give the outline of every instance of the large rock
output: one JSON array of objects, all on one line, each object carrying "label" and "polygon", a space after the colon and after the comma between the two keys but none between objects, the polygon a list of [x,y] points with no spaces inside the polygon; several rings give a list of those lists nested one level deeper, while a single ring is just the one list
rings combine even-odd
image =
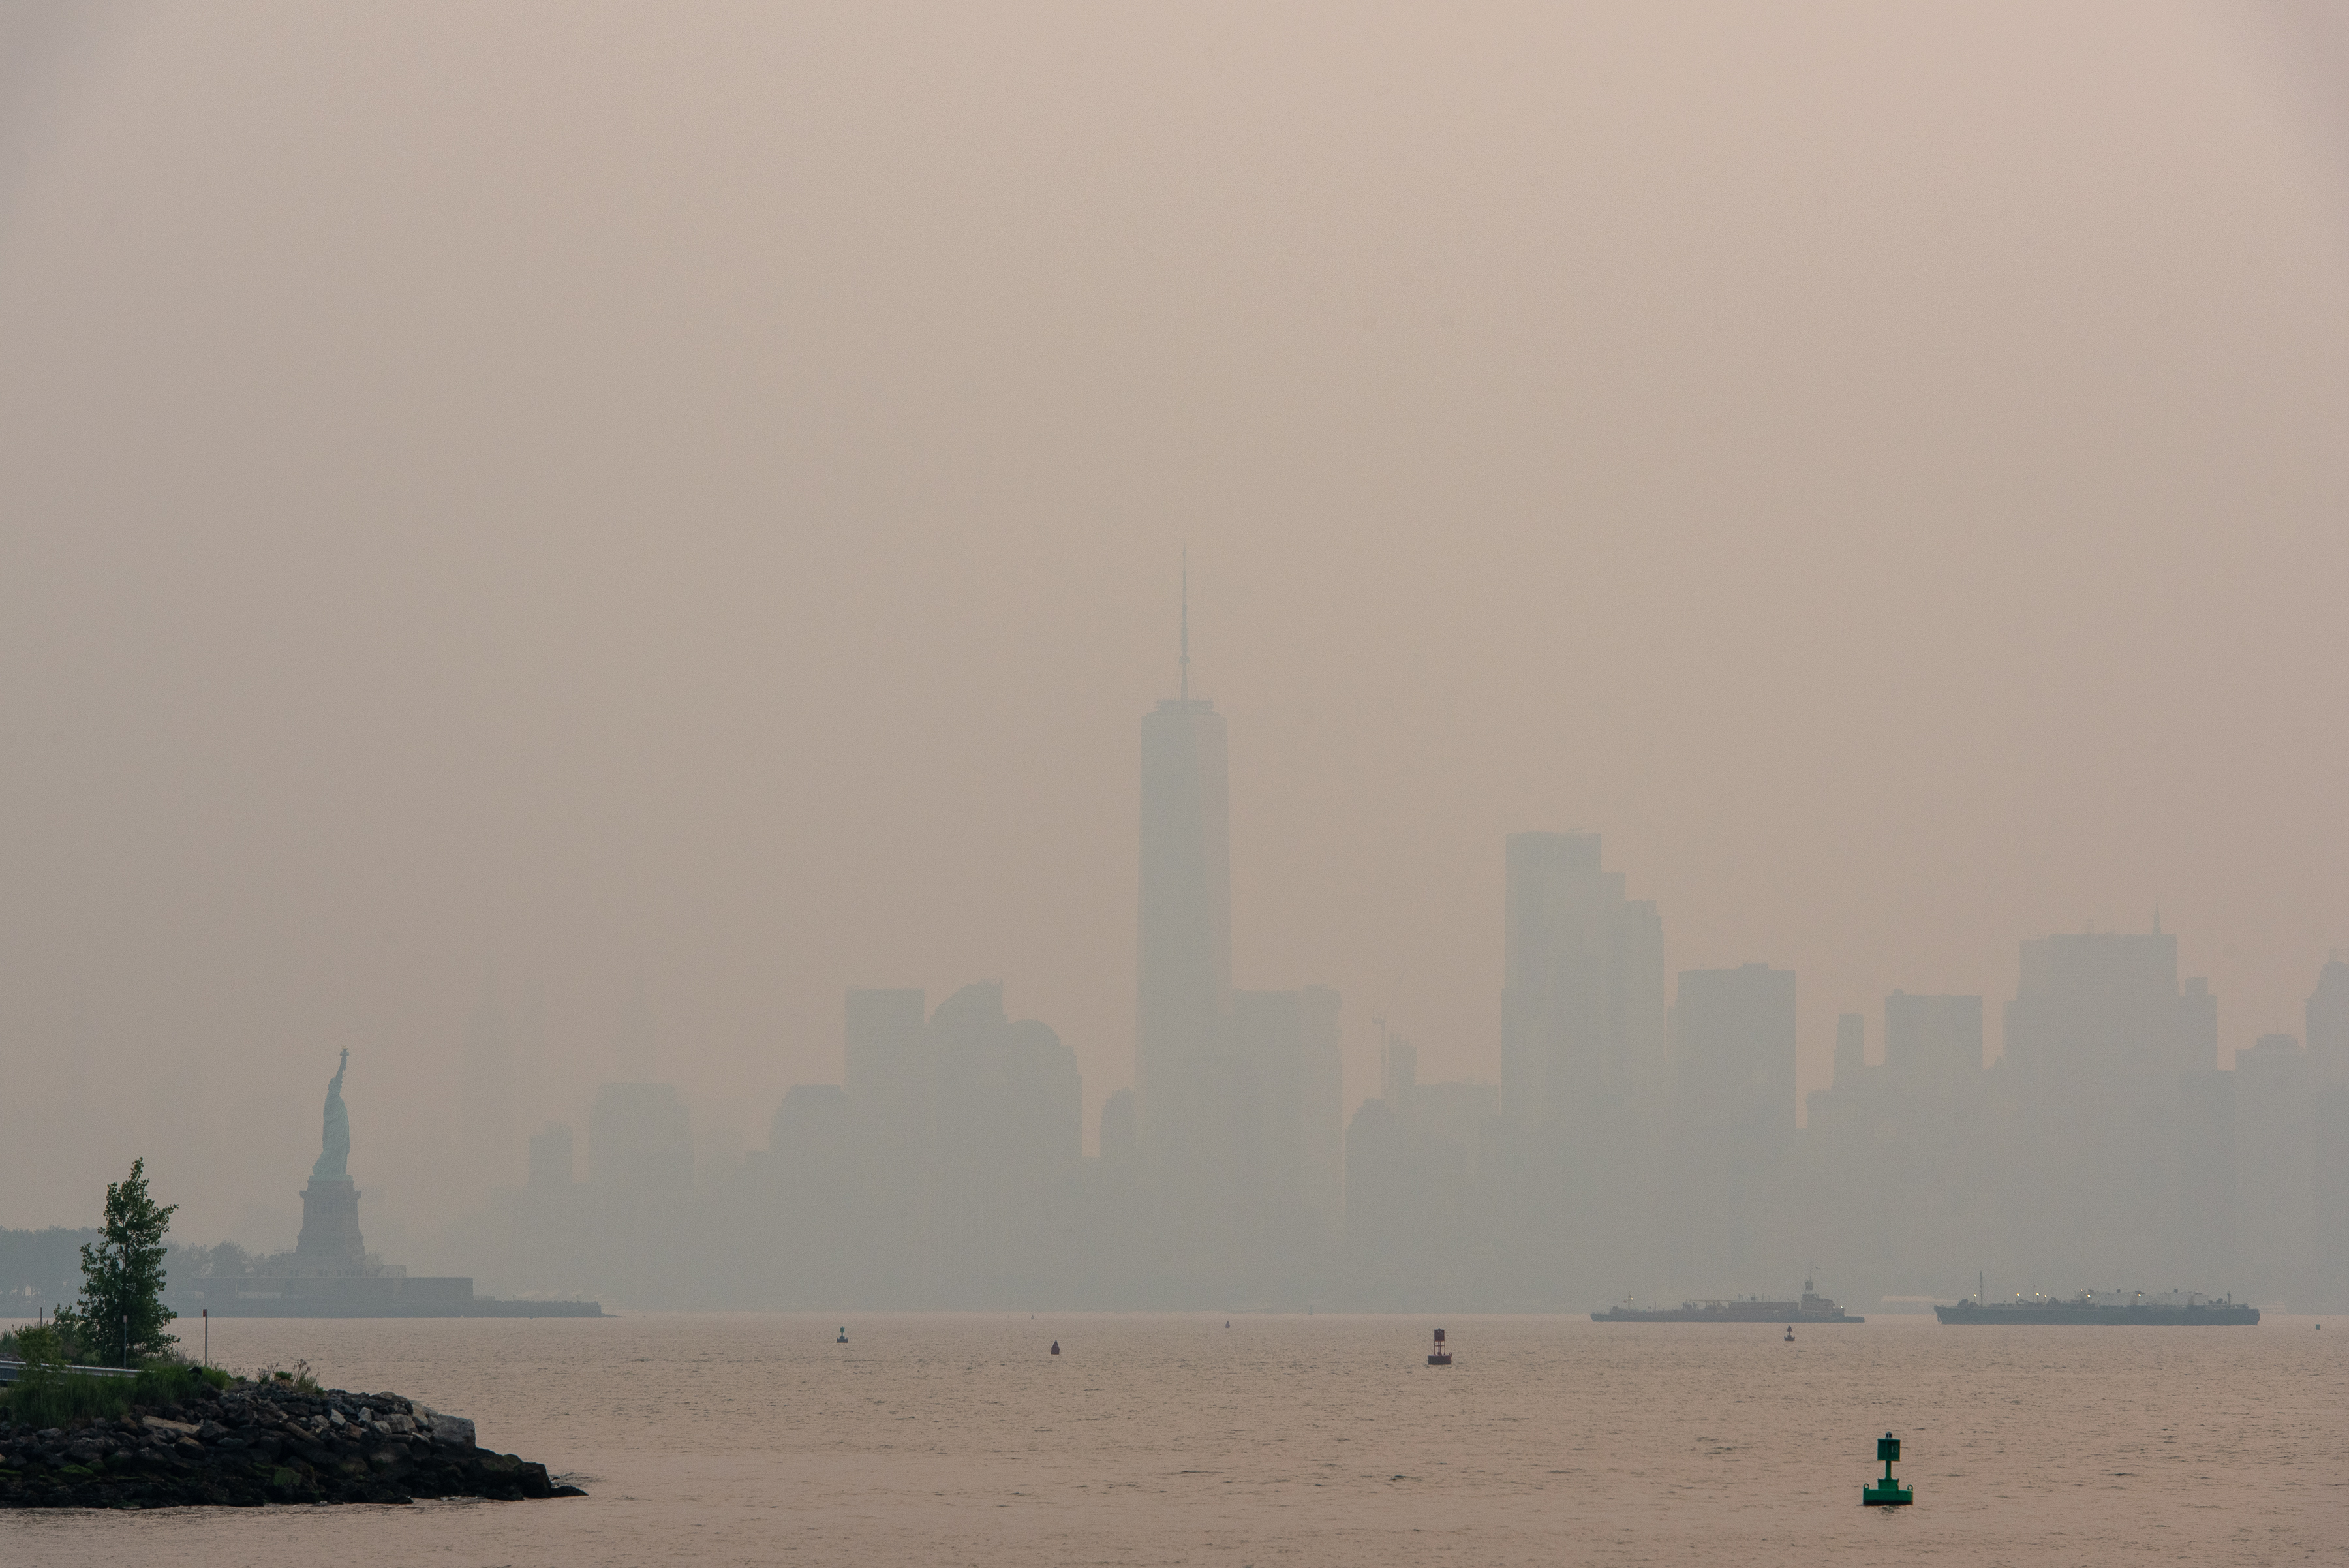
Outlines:
[{"label": "large rock", "polygon": [[429,1424],[429,1436],[435,1446],[471,1450],[476,1445],[476,1429],[473,1420],[430,1410],[428,1407],[417,1406],[419,1419]]},{"label": "large rock", "polygon": [[391,1395],[297,1390],[283,1385],[245,1385],[178,1407],[138,1409],[116,1423],[90,1422],[34,1433],[0,1425],[0,1507],[80,1507],[258,1506],[265,1502],[404,1502],[418,1497],[469,1496],[505,1500],[584,1495],[574,1487],[554,1485],[544,1466],[478,1449],[475,1423]]}]

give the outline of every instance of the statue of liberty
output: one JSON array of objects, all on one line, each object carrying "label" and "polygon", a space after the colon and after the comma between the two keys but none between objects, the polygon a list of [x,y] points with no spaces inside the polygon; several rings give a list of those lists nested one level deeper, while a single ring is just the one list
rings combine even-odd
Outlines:
[{"label": "statue of liberty", "polygon": [[342,1049],[339,1067],[329,1084],[325,1103],[322,1152],[312,1170],[313,1179],[347,1179],[350,1141],[349,1118],[340,1093],[350,1053]]}]

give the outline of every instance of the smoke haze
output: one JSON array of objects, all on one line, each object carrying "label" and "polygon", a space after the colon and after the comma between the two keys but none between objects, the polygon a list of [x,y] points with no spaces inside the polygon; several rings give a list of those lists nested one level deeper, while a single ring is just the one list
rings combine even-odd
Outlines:
[{"label": "smoke haze", "polygon": [[[2349,255],[2337,29],[2311,12],[2274,33],[2183,7],[1719,7],[1578,16],[1541,7],[509,6],[0,8],[0,734],[10,786],[0,875],[1,1225],[81,1224],[140,1153],[185,1237],[287,1245],[340,1048],[371,1245],[429,1263],[549,1118],[585,1130],[605,1079],[675,1082],[709,1171],[760,1147],[789,1085],[843,1082],[843,992],[1000,980],[1009,1017],[1048,1022],[1081,1073],[1086,1153],[1108,1096],[1135,1081],[1137,718],[1175,690],[1179,551],[1190,552],[1191,684],[1229,723],[1232,986],[1340,993],[1345,1113],[1381,1090],[1381,1017],[1417,1045],[1420,1081],[1501,1079],[1506,836],[1587,829],[1661,919],[1666,972],[1764,962],[1795,974],[1797,1095],[1829,1085],[1839,1013],[1864,1012],[1874,1054],[1889,992],[1985,996],[1992,1057],[2024,937],[2161,926],[2218,999],[2219,1056],[2287,1032],[2349,922],[2340,725]],[[502,1040],[512,1089],[468,1080],[468,1038]]]}]

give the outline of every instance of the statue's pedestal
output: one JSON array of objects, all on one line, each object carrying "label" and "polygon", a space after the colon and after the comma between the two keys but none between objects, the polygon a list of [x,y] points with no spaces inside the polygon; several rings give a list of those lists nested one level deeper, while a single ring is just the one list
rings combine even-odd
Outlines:
[{"label": "statue's pedestal", "polygon": [[360,1264],[365,1261],[366,1249],[357,1217],[358,1190],[350,1177],[323,1178],[314,1176],[303,1192],[304,1219],[295,1255],[301,1262]]}]

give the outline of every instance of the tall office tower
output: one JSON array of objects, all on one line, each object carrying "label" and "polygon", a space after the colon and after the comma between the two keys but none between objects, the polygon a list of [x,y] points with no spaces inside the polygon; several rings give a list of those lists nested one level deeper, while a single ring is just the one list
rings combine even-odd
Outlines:
[{"label": "tall office tower", "polygon": [[855,1132],[844,1090],[837,1085],[799,1085],[790,1087],[770,1123],[768,1175],[786,1186],[835,1186],[842,1182],[854,1160]]},{"label": "tall office tower", "polygon": [[2154,933],[2089,932],[2028,939],[2022,943],[2022,971],[2016,998],[2006,1006],[2007,1056],[2041,1075],[2060,1079],[2131,1070],[2171,1071],[2206,1065],[2198,1057],[2206,1016],[2215,1025],[2216,1000],[2204,982],[2179,983],[2175,935]]},{"label": "tall office tower", "polygon": [[999,1075],[1002,1134],[999,1143],[1007,1168],[1023,1189],[1033,1190],[1074,1176],[1082,1162],[1082,1084],[1075,1052],[1048,1025],[1037,1020],[1015,1020],[1009,1028],[1001,1049]]},{"label": "tall office tower", "polygon": [[1399,1119],[1408,1120],[1412,1100],[1416,1087],[1417,1049],[1406,1040],[1389,1033],[1382,1042],[1381,1054],[1381,1096]]},{"label": "tall office tower", "polygon": [[1983,1009],[1981,996],[1922,996],[1896,992],[1886,999],[1886,1066],[1889,1075],[1919,1084],[1949,1085],[1979,1081],[1983,1070]]},{"label": "tall office tower", "polygon": [[2316,986],[2305,1003],[2305,1043],[2315,1081],[2321,1085],[2349,1085],[2349,963],[2333,957],[2323,965]]},{"label": "tall office tower", "polygon": [[1314,985],[1300,991],[1299,1157],[1303,1201],[1318,1241],[1333,1244],[1341,1235],[1344,1201],[1344,1135],[1340,994],[1331,987]]},{"label": "tall office tower", "polygon": [[1599,834],[1535,832],[1510,835],[1506,846],[1506,880],[1502,1102],[1504,1113],[1519,1125],[1586,1125],[1634,1095],[1644,1080],[1660,1079],[1664,1051],[1664,985],[1661,922],[1654,903],[1626,900],[1623,876],[1601,870]]},{"label": "tall office tower", "polygon": [[2293,1036],[2267,1034],[2235,1057],[2237,1128],[2236,1186],[2239,1256],[2253,1291],[2272,1295],[2297,1295],[2307,1284],[2309,1255],[2315,1239],[2313,1176],[2310,1155],[2313,1063]]},{"label": "tall office tower", "polygon": [[689,1197],[694,1185],[694,1163],[688,1115],[670,1083],[605,1083],[600,1085],[590,1111],[588,1168],[590,1184],[605,1192],[656,1193]]},{"label": "tall office tower", "polygon": [[2184,1071],[2213,1071],[2218,1067],[2218,1019],[2217,998],[2211,993],[2207,977],[2190,977],[2185,980],[2179,1003],[2178,1064]]},{"label": "tall office tower", "polygon": [[930,1165],[936,1139],[936,1069],[931,1040],[926,1028],[926,992],[919,988],[848,989],[845,1001],[844,1089],[857,1128],[858,1185],[865,1211],[864,1233],[871,1288],[907,1300],[927,1289],[926,1249],[930,1221]]},{"label": "tall office tower", "polygon": [[1852,1137],[1845,1136],[1858,1127],[1870,1103],[1870,1082],[1865,1060],[1865,1024],[1862,1013],[1838,1014],[1833,1060],[1833,1075],[1829,1088],[1812,1091],[1807,1097],[1806,1125],[1818,1151],[1816,1162],[1824,1162],[1831,1183],[1852,1156]]},{"label": "tall office tower", "polygon": [[1914,1278],[1940,1265],[1995,1206],[1985,1145],[1996,1127],[1988,1107],[1992,1083],[1984,1068],[1983,1001],[1981,996],[1916,995],[1896,991],[1885,1002],[1885,1061],[1862,1118],[1868,1125],[1860,1148],[1847,1150],[1847,1182],[1879,1197],[1878,1214],[1902,1216],[1897,1226],[1868,1226],[1877,1262],[1888,1271],[1910,1270]]},{"label": "tall office tower", "polygon": [[926,1034],[926,993],[920,988],[851,989],[846,992],[843,1049],[846,1094],[877,1127],[904,1128],[926,1141],[932,1106],[934,1064]]},{"label": "tall office tower", "polygon": [[863,1249],[864,1219],[858,1204],[857,1122],[841,1085],[803,1085],[791,1086],[771,1119],[766,1150],[746,1154],[744,1185],[750,1207],[741,1234],[730,1236],[724,1268],[773,1301],[807,1305],[826,1304],[854,1281]]},{"label": "tall office tower", "polygon": [[565,1189],[574,1184],[575,1167],[574,1128],[566,1123],[550,1121],[528,1141],[528,1187],[534,1190]]},{"label": "tall office tower", "polygon": [[2216,1295],[2251,1282],[2236,1280],[2237,1074],[2196,1068],[2181,1072],[2178,1082],[2176,1282]]},{"label": "tall office tower", "polygon": [[1138,1174],[1137,1134],[1133,1091],[1128,1087],[1112,1092],[1103,1102],[1100,1121],[1099,1157],[1105,1171],[1121,1179],[1133,1179]]},{"label": "tall office tower", "polygon": [[1233,1157],[1246,1163],[1236,1174],[1241,1185],[1254,1195],[1255,1218],[1262,1222],[1268,1238],[1299,1239],[1303,1226],[1303,1037],[1301,995],[1297,991],[1233,991],[1227,1034],[1237,1060],[1244,1068],[1252,1096],[1250,1134],[1232,1149]]},{"label": "tall office tower", "polygon": [[2310,1156],[2314,1227],[2309,1290],[2313,1296],[2337,1302],[2349,1295],[2349,1083],[2321,1084],[2310,1099]]},{"label": "tall office tower", "polygon": [[745,1154],[742,1166],[746,1206],[734,1211],[740,1228],[729,1235],[719,1268],[770,1300],[807,1307],[829,1304],[854,1284],[864,1247],[864,1215],[857,1205],[857,1122],[846,1091],[837,1085],[792,1085],[766,1127],[766,1147]]},{"label": "tall office tower", "polygon": [[1671,1063],[1676,1101],[1670,1179],[1674,1204],[1671,1269],[1678,1277],[1689,1281],[1744,1277],[1781,1246],[1795,1132],[1796,989],[1795,973],[1755,963],[1735,969],[1682,971],[1671,1018]]},{"label": "tall office tower", "polygon": [[1160,1216],[1175,1228],[1185,1251],[1206,1241],[1227,1209],[1219,1157],[1239,1136],[1226,1033],[1231,988],[1230,876],[1226,725],[1210,701],[1189,696],[1185,592],[1179,697],[1161,701],[1142,722],[1135,1090],[1140,1148],[1146,1184],[1156,1193]]},{"label": "tall office tower", "polygon": [[2311,1107],[2310,1157],[2316,1230],[2309,1290],[2315,1296],[2337,1301],[2349,1297],[2349,963],[2335,956],[2325,963],[2305,1006],[2305,1044],[2311,1077],[2316,1086]]},{"label": "tall office tower", "polygon": [[1345,1241],[1348,1250],[1365,1262],[1379,1262],[1391,1259],[1408,1201],[1404,1135],[1398,1116],[1383,1099],[1366,1099],[1357,1109],[1346,1131]]},{"label": "tall office tower", "polygon": [[991,981],[965,986],[939,1006],[929,1023],[937,1076],[936,1224],[938,1277],[945,1300],[956,1305],[1005,1304],[1042,1277],[1047,1192],[1075,1175],[1081,1157],[1081,1085],[1073,1053],[1041,1022],[1011,1022],[1003,1007],[1001,984]]},{"label": "tall office tower", "polygon": [[2080,1278],[2156,1277],[2170,1261],[2169,1220],[2176,1212],[2178,1074],[2199,1062],[2199,1034],[2217,1006],[2206,989],[2189,999],[2179,989],[2175,936],[2151,933],[2086,932],[2024,940],[2016,996],[2005,1008],[2004,1070],[2013,1076],[2030,1168],[2021,1203],[2025,1265]]},{"label": "tall office tower", "polygon": [[1752,962],[1737,969],[1682,971],[1673,1017],[1672,1059],[1679,1097],[1692,1127],[1724,1137],[1741,1147],[1775,1151],[1792,1139],[1796,1114],[1795,973]]},{"label": "tall office tower", "polygon": [[516,1081],[509,1028],[493,988],[485,984],[467,1031],[462,1057],[459,1121],[462,1148],[460,1166],[471,1182],[487,1186],[506,1186],[513,1179]]},{"label": "tall office tower", "polygon": [[1000,1053],[1010,1023],[1003,1007],[1000,982],[968,984],[947,997],[930,1016],[928,1051],[936,1070],[934,1156],[936,1162],[930,1233],[936,1251],[932,1268],[942,1304],[961,1307],[998,1304],[992,1299],[1006,1263],[1006,1184],[997,1168],[1000,1137]]},{"label": "tall office tower", "polygon": [[1860,1086],[1865,1070],[1865,1016],[1857,1012],[1838,1014],[1833,1064],[1832,1088],[1838,1091],[1856,1089]]},{"label": "tall office tower", "polygon": [[1285,1251],[1334,1241],[1343,1205],[1343,1136],[1338,992],[1319,986],[1296,991],[1233,991],[1228,1031],[1237,1067],[1227,1085],[1249,1096],[1254,1133],[1232,1145],[1233,1174],[1250,1197],[1247,1234],[1232,1237],[1237,1242],[1268,1242]]}]

